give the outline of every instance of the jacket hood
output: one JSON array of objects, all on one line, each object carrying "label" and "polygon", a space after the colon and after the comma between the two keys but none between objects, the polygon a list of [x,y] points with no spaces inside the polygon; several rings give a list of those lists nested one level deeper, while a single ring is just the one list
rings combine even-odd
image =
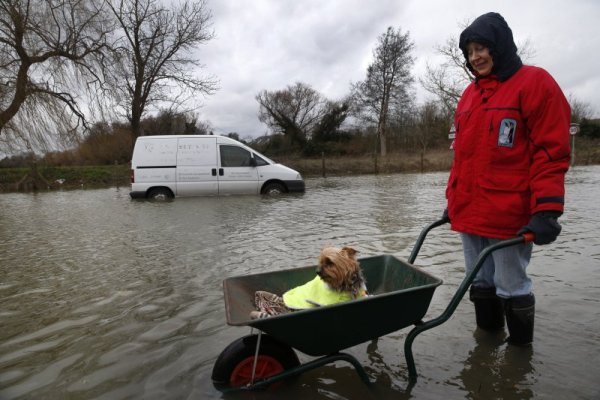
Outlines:
[{"label": "jacket hood", "polygon": [[517,53],[517,48],[514,42],[512,32],[510,28],[504,19],[499,13],[491,12],[480,16],[461,33],[459,41],[459,46],[462,51],[466,61],[466,65],[469,70],[474,73],[474,71],[468,61],[467,43],[472,42],[480,43],[488,48],[493,60],[493,65],[492,74],[495,74],[500,81],[504,81],[514,74],[523,64]]}]

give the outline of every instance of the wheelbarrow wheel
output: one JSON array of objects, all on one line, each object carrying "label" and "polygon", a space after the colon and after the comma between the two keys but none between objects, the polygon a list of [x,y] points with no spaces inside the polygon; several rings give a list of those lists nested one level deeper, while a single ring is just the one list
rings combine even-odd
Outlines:
[{"label": "wheelbarrow wheel", "polygon": [[[212,377],[214,387],[220,390],[243,387],[251,382],[258,335],[252,334],[241,338],[233,342],[224,349],[217,359],[213,368]],[[264,333],[261,338],[254,379],[255,382],[265,379],[300,365],[297,355],[291,347],[278,341]]]}]

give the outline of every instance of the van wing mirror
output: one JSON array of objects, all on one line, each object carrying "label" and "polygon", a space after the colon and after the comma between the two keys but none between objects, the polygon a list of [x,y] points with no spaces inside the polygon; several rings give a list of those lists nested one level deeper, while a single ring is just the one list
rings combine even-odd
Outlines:
[{"label": "van wing mirror", "polygon": [[256,167],[257,165],[256,159],[254,157],[250,157],[250,161],[249,163],[251,167]]}]

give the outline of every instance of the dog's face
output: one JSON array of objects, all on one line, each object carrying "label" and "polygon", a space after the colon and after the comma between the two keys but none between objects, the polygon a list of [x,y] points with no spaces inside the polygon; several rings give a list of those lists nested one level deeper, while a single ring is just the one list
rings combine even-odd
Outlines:
[{"label": "dog's face", "polygon": [[357,251],[351,247],[346,246],[341,248],[329,247],[322,249],[318,262],[317,270],[317,274],[332,288],[339,291],[350,291],[355,292],[363,282],[362,275],[360,271],[359,264],[356,258]]}]

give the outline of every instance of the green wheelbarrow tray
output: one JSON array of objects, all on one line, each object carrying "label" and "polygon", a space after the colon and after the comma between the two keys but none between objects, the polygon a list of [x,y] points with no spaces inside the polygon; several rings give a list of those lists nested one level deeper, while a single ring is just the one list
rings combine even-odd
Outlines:
[{"label": "green wheelbarrow tray", "polygon": [[254,300],[255,291],[262,290],[281,295],[286,291],[314,278],[316,267],[307,267],[229,278],[224,281],[224,293],[227,324],[236,326],[245,325],[251,326],[304,353],[313,356],[330,354],[359,344],[418,323],[426,313],[436,287],[442,284],[441,280],[413,266],[390,255],[384,255],[358,259],[367,283],[368,297],[327,306],[313,308],[260,319],[250,320],[249,313],[255,309]]}]

